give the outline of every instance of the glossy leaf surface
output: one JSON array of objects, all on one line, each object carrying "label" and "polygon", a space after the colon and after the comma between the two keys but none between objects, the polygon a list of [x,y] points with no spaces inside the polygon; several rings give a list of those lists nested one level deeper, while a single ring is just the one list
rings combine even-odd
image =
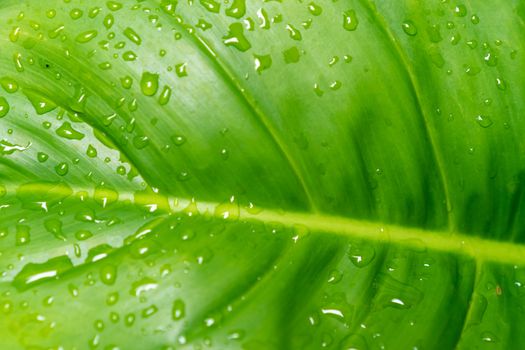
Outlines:
[{"label": "glossy leaf surface", "polygon": [[524,6],[522,1],[315,1],[176,0],[114,1],[20,1],[0,0],[0,86],[0,346],[9,349],[446,349],[520,348],[524,346],[525,221],[525,148],[522,135],[525,125]]}]

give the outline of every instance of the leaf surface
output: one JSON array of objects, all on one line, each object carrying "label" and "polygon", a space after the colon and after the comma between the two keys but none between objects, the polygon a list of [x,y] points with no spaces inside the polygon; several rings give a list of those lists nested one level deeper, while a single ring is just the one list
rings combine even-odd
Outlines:
[{"label": "leaf surface", "polygon": [[0,346],[11,349],[319,349],[377,349],[518,348],[525,344],[523,298],[525,281],[523,140],[525,100],[523,51],[524,8],[520,1],[415,2],[331,1],[151,1],[52,1],[44,2],[0,1],[2,50],[0,56],[0,330]]}]

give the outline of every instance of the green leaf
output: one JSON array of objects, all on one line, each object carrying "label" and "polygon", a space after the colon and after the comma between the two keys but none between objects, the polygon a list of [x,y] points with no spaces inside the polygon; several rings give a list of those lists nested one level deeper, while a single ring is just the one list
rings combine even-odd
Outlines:
[{"label": "green leaf", "polygon": [[113,1],[50,0],[45,2],[5,0],[1,2],[0,103],[0,347],[8,349],[417,349],[524,348],[525,294],[525,146],[520,135],[525,126],[524,4],[520,1],[348,1],[177,1],[173,0]]}]

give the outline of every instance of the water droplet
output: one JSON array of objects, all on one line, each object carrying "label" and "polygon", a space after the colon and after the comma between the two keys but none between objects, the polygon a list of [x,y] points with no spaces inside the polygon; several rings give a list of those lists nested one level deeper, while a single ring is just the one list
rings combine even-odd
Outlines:
[{"label": "water droplet", "polygon": [[322,13],[322,8],[318,5],[312,2],[308,5],[308,10],[312,15],[317,16],[321,15]]},{"label": "water droplet", "polygon": [[7,100],[4,97],[0,96],[0,118],[1,118],[5,117],[8,113],[10,109],[10,107]]},{"label": "water droplet", "polygon": [[465,17],[467,13],[467,9],[466,9],[465,5],[460,4],[460,5],[455,6],[454,11],[455,16],[460,17]]},{"label": "water droplet", "polygon": [[498,342],[498,337],[497,339],[496,335],[491,332],[487,331],[481,333],[481,337],[482,341],[489,343],[494,343]]},{"label": "water droplet", "polygon": [[62,223],[59,219],[53,218],[52,219],[48,219],[44,221],[44,226],[47,231],[52,234],[55,238],[60,240],[62,241],[66,241],[66,239],[63,234],[62,229]]},{"label": "water droplet", "polygon": [[300,41],[302,38],[300,31],[290,24],[289,23],[286,27],[286,29],[289,33],[290,38],[294,40]]},{"label": "water droplet", "polygon": [[37,156],[37,160],[41,163],[42,163],[48,160],[49,156],[46,153],[42,152],[38,152]]},{"label": "water droplet", "polygon": [[476,120],[479,125],[484,128],[486,128],[490,127],[493,123],[490,117],[482,115],[478,115],[477,117],[476,115]]},{"label": "water droplet", "polygon": [[343,28],[348,31],[354,31],[357,29],[359,22],[357,18],[356,14],[354,10],[348,10],[343,13]]},{"label": "water droplet", "polygon": [[47,98],[41,95],[35,91],[27,89],[22,90],[30,102],[33,106],[37,114],[41,115],[52,111],[58,107],[54,102]]},{"label": "water droplet", "polygon": [[336,270],[331,270],[328,277],[328,281],[327,282],[331,284],[335,284],[342,280],[343,275],[340,271]]},{"label": "water droplet", "polygon": [[114,265],[110,264],[105,264],[100,270],[100,278],[103,283],[107,285],[112,285],[115,283],[117,276],[117,269]]},{"label": "water droplet", "polygon": [[98,34],[99,33],[95,30],[88,30],[77,35],[75,39],[77,42],[82,43],[86,43],[90,41],[95,38]]},{"label": "water droplet", "polygon": [[164,86],[159,97],[159,101],[158,99],[160,105],[165,105],[169,102],[171,95],[172,91],[170,87],[168,86]]},{"label": "water droplet", "polygon": [[9,93],[13,93],[17,91],[18,91],[19,87],[18,83],[13,79],[9,77],[4,77],[0,78],[0,84],[5,91]]},{"label": "water droplet", "polygon": [[186,138],[184,136],[180,135],[175,135],[171,137],[172,142],[177,146],[181,146],[182,145],[186,142]]},{"label": "water droplet", "polygon": [[87,149],[86,151],[86,155],[91,158],[93,158],[97,157],[97,153],[98,153],[96,149],[90,144]]},{"label": "water droplet", "polygon": [[112,14],[107,14],[109,15],[106,15],[103,21],[103,24],[105,28],[109,30],[113,25],[114,23],[114,18]]},{"label": "water droplet", "polygon": [[497,79],[496,77],[496,85],[498,89],[503,91],[506,90],[507,86],[506,81],[498,77]]},{"label": "water droplet", "polygon": [[145,277],[141,279],[141,280],[133,282],[131,286],[130,293],[132,295],[138,297],[142,294],[148,291],[154,290],[158,287],[158,283],[154,280],[153,279],[148,277]]},{"label": "water droplet", "polygon": [[220,3],[214,0],[199,0],[200,4],[206,9],[210,12],[215,13],[219,13],[220,9]]},{"label": "water droplet", "polygon": [[75,8],[71,10],[69,14],[71,18],[75,20],[81,18],[83,14],[83,11],[81,9]]},{"label": "water droplet", "polygon": [[299,62],[300,57],[300,53],[297,47],[292,47],[288,49],[284,51],[283,50],[283,55],[285,63],[290,64]]},{"label": "water droplet", "polygon": [[9,34],[9,40],[14,43],[18,41],[21,29],[21,28],[17,26],[18,27],[13,27],[13,28]]},{"label": "water droplet", "polygon": [[410,36],[415,36],[417,33],[417,29],[414,23],[411,20],[407,20],[402,23],[402,28],[405,33],[406,34]]},{"label": "water droplet", "polygon": [[369,244],[365,243],[352,243],[348,252],[348,255],[351,261],[355,266],[360,268],[365,267],[371,263],[375,258],[375,250],[373,246]]},{"label": "water droplet", "polygon": [[132,61],[136,60],[137,56],[135,52],[131,51],[127,51],[122,54],[122,58],[126,61]]},{"label": "water droplet", "polygon": [[177,299],[173,302],[172,309],[172,319],[176,321],[177,321],[185,317],[185,304],[181,299]]},{"label": "water droplet", "polygon": [[20,290],[24,290],[36,284],[46,280],[58,278],[60,274],[71,269],[73,265],[70,259],[66,256],[59,256],[41,264],[30,263],[25,265],[19,273],[15,277],[12,282],[15,287]]},{"label": "water droplet", "polygon": [[187,63],[181,63],[175,65],[175,71],[178,77],[184,77],[188,75],[187,70]]},{"label": "water droplet", "polygon": [[133,81],[133,79],[129,76],[125,76],[120,79],[122,87],[126,89],[130,89],[132,85]]},{"label": "water droplet", "polygon": [[114,1],[107,1],[106,4],[107,8],[112,11],[117,11],[121,9],[123,5],[121,3]]},{"label": "water droplet", "polygon": [[223,203],[216,206],[215,211],[215,216],[223,218],[223,219],[234,220],[238,219],[240,212],[239,204],[234,200],[236,199],[232,196],[228,202]]},{"label": "water droplet", "polygon": [[243,17],[245,15],[246,11],[246,1],[244,0],[233,0],[232,5],[225,11],[226,15],[235,18],[239,19]]},{"label": "water droplet", "polygon": [[92,237],[93,235],[90,231],[84,230],[80,230],[75,233],[75,238],[80,241],[86,240]]},{"label": "water droplet", "polygon": [[471,16],[471,20],[472,24],[476,25],[477,24],[478,24],[480,20],[478,16],[474,14],[474,15]]},{"label": "water droplet", "polygon": [[64,162],[61,162],[54,167],[55,171],[59,176],[64,176],[68,174],[69,168],[68,164]]},{"label": "water droplet", "polygon": [[244,35],[244,31],[243,27],[241,23],[234,23],[229,26],[229,33],[223,37],[223,41],[226,46],[232,46],[239,50],[239,51],[244,52],[251,48],[251,45]]},{"label": "water droplet", "polygon": [[141,314],[143,318],[148,318],[154,315],[158,310],[157,306],[153,305],[150,306],[142,310]]},{"label": "water droplet", "polygon": [[30,228],[29,226],[25,225],[17,225],[16,228],[16,236],[15,241],[16,239],[16,245],[19,246],[27,244],[31,241]]},{"label": "water droplet", "polygon": [[72,125],[68,122],[64,122],[56,131],[56,134],[64,138],[71,140],[82,140],[85,136],[84,134],[77,131],[73,129]]},{"label": "water droplet", "polygon": [[142,41],[142,40],[138,34],[130,27],[127,27],[123,32],[126,37],[131,41],[137,45],[140,45]]},{"label": "water droplet", "polygon": [[155,95],[158,89],[159,83],[158,84],[159,74],[152,73],[148,72],[144,72],[142,75],[140,83],[141,90],[143,94],[147,96],[151,96]]},{"label": "water droplet", "polygon": [[262,71],[263,71],[271,67],[272,63],[272,60],[271,55],[254,55],[254,61],[255,69],[260,75]]}]

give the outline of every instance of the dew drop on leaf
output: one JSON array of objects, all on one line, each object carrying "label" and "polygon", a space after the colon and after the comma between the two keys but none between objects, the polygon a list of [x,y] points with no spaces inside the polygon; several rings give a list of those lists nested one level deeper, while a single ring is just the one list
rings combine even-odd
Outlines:
[{"label": "dew drop on leaf", "polygon": [[363,243],[352,243],[348,252],[348,256],[350,260],[355,266],[360,268],[368,266],[375,258],[375,250],[373,246],[369,244]]},{"label": "dew drop on leaf", "polygon": [[158,89],[159,85],[159,74],[147,72],[143,72],[140,83],[141,90],[143,94],[147,96],[151,96],[155,95]]},{"label": "dew drop on leaf", "polygon": [[127,27],[123,32],[126,37],[131,41],[137,45],[139,45],[142,43],[142,39],[141,38],[131,27]]},{"label": "dew drop on leaf", "polygon": [[68,174],[69,168],[68,164],[64,162],[61,162],[55,166],[55,172],[60,176],[64,176]]},{"label": "dew drop on leaf", "polygon": [[112,11],[116,11],[120,10],[123,6],[120,2],[112,1],[107,1],[106,4],[107,8]]},{"label": "dew drop on leaf", "polygon": [[56,134],[64,138],[71,140],[82,140],[85,136],[84,134],[79,132],[75,130],[69,122],[65,122],[56,130]]},{"label": "dew drop on leaf", "polygon": [[0,118],[1,118],[5,117],[8,113],[10,109],[9,103],[8,102],[4,97],[0,96]]},{"label": "dew drop on leaf", "polygon": [[21,246],[27,244],[31,241],[30,227],[26,225],[17,225],[16,228],[16,234],[15,243],[17,246]]},{"label": "dew drop on leaf", "polygon": [[233,18],[239,19],[243,17],[245,15],[246,11],[246,0],[233,0],[232,4],[231,5],[225,12],[226,15]]},{"label": "dew drop on leaf", "polygon": [[254,63],[255,69],[257,73],[261,74],[261,72],[271,67],[272,63],[272,60],[271,55],[254,55]]},{"label": "dew drop on leaf", "polygon": [[402,28],[405,33],[406,34],[410,36],[415,36],[417,33],[417,29],[414,23],[411,20],[407,20],[402,23]]},{"label": "dew drop on leaf", "polygon": [[12,284],[19,290],[25,290],[33,285],[42,281],[57,278],[62,273],[71,269],[73,265],[70,259],[66,256],[60,256],[51,259],[41,264],[31,263],[26,264],[22,269],[15,277]]},{"label": "dew drop on leaf", "polygon": [[312,2],[308,4],[308,11],[314,16],[318,16],[322,14],[322,8],[318,5],[313,2]]},{"label": "dew drop on leaf", "polygon": [[466,9],[465,5],[460,4],[460,5],[455,6],[454,11],[455,16],[460,17],[465,17],[467,13],[467,9]]},{"label": "dew drop on leaf", "polygon": [[354,31],[357,29],[359,22],[357,18],[355,10],[348,10],[343,13],[343,28],[348,31]]},{"label": "dew drop on leaf", "polygon": [[75,39],[75,41],[79,42],[80,43],[86,43],[90,41],[96,37],[98,33],[96,30],[88,30],[77,35]]},{"label": "dew drop on leaf", "polygon": [[0,84],[5,91],[9,93],[13,93],[17,91],[18,91],[19,87],[18,83],[13,79],[9,77],[4,77],[0,78]]},{"label": "dew drop on leaf", "polygon": [[292,25],[290,24],[289,23],[286,27],[286,29],[288,32],[291,39],[298,41],[302,40],[302,36],[300,31]]},{"label": "dew drop on leaf", "polygon": [[182,299],[177,299],[173,302],[172,309],[172,318],[175,322],[176,321],[180,320],[185,317],[185,304]]},{"label": "dew drop on leaf", "polygon": [[223,41],[226,46],[231,46],[242,52],[244,52],[251,48],[251,45],[244,35],[244,31],[243,27],[241,23],[234,23],[229,26],[229,33],[223,37]]},{"label": "dew drop on leaf", "polygon": [[106,264],[101,267],[100,272],[100,278],[103,283],[107,285],[113,285],[115,282],[117,278],[117,268],[112,264]]}]

